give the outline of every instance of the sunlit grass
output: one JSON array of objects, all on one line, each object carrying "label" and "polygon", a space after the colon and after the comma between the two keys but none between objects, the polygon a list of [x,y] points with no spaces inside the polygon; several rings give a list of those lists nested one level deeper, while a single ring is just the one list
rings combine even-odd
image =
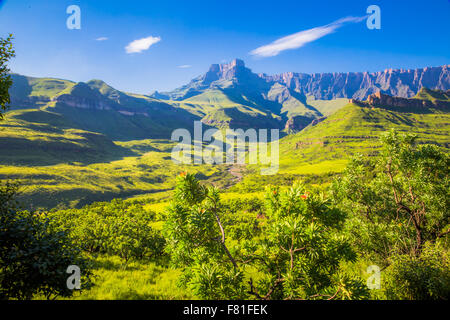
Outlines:
[{"label": "sunlit grass", "polygon": [[130,262],[126,265],[119,257],[113,256],[103,256],[95,259],[94,280],[94,286],[90,289],[81,291],[73,296],[72,299],[85,300],[153,300],[192,299],[194,298],[189,291],[182,289],[177,286],[177,280],[180,274],[179,270],[160,265],[155,262]]}]

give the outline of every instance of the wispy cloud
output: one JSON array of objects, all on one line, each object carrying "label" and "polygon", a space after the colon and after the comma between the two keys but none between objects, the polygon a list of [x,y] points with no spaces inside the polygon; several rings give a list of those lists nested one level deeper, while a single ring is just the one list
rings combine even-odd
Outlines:
[{"label": "wispy cloud", "polygon": [[108,37],[100,37],[94,40],[98,41],[104,41],[108,40]]},{"label": "wispy cloud", "polygon": [[181,69],[190,68],[193,66],[189,65],[181,65],[179,66],[177,67],[179,68],[183,68]]},{"label": "wispy cloud", "polygon": [[156,37],[151,36],[144,38],[135,40],[129,43],[125,48],[126,52],[130,54],[131,53],[139,53],[143,51],[147,50],[154,44],[162,40],[161,39],[160,37]]},{"label": "wispy cloud", "polygon": [[262,46],[255,49],[250,52],[251,55],[262,57],[271,57],[277,55],[283,51],[287,50],[300,48],[306,44],[314,41],[334,32],[347,23],[355,23],[363,21],[367,16],[361,17],[346,17],[326,25],[302,31],[279,39],[267,45]]}]

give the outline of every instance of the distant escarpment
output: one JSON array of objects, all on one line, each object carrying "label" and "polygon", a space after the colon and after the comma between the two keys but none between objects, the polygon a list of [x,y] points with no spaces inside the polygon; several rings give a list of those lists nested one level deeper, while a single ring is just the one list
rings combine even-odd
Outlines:
[{"label": "distant escarpment", "polygon": [[450,89],[450,65],[435,67],[429,67],[411,70],[395,69],[388,69],[383,71],[370,73],[366,72],[332,73],[325,73],[309,74],[288,72],[272,76],[261,74],[259,76],[269,82],[279,82],[296,91],[306,95],[312,95],[317,99],[329,100],[340,98],[351,98],[360,100],[364,100],[370,95],[380,91],[386,94],[406,98],[413,97],[424,87],[432,89],[437,89],[446,91]]},{"label": "distant escarpment", "polygon": [[246,67],[242,60],[236,59],[229,63],[223,64],[213,64],[205,74],[194,79],[189,83],[171,92],[161,93],[153,93],[154,98],[163,99],[182,100],[199,94],[214,87],[233,87],[235,92],[243,93],[247,96],[261,95],[264,97],[273,86],[283,86],[291,96],[296,93],[305,96],[312,96],[319,100],[331,100],[341,98],[364,100],[370,95],[380,91],[386,94],[406,98],[413,97],[424,87],[432,89],[450,90],[450,64],[436,67],[428,67],[408,70],[400,69],[387,69],[383,71],[375,72],[320,73],[311,74],[290,72],[274,75],[269,75],[262,73],[256,74]]}]

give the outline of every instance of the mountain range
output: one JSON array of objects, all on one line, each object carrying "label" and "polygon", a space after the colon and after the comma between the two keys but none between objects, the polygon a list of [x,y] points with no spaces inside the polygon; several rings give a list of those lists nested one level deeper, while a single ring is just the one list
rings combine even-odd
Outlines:
[{"label": "mountain range", "polygon": [[204,91],[215,87],[224,88],[232,86],[268,97],[267,93],[274,85],[281,86],[287,90],[292,90],[300,95],[306,96],[310,95],[319,100],[331,100],[341,98],[364,100],[370,95],[379,91],[389,95],[408,98],[416,95],[423,86],[432,89],[446,90],[450,89],[450,65],[410,70],[396,69],[388,69],[378,72],[321,73],[311,74],[288,72],[276,75],[256,74],[246,67],[243,60],[236,59],[227,64],[213,64],[206,74],[194,79],[190,83],[171,92],[163,93],[152,93],[155,98],[175,100],[182,100],[198,94]]},{"label": "mountain range", "polygon": [[[423,86],[431,89],[450,90],[450,65],[412,70],[386,70],[381,72],[306,74],[290,72],[271,76],[253,73],[242,60],[236,59],[229,63],[223,64],[213,64],[205,74],[194,79],[189,83],[170,92],[154,92],[148,95],[143,95],[128,93],[117,90],[100,80],[76,83],[71,81],[47,78],[34,78],[13,74],[13,85],[10,91],[12,109],[39,109],[41,116],[49,112],[61,115],[69,127],[106,134],[115,140],[127,140],[149,138],[168,138],[173,130],[177,128],[192,129],[193,120],[200,120],[207,125],[219,128],[282,128],[288,133],[298,132],[312,122],[328,116],[348,103],[349,99],[365,100],[369,95],[378,92],[405,98],[415,96]],[[104,121],[92,121],[100,117]]]}]

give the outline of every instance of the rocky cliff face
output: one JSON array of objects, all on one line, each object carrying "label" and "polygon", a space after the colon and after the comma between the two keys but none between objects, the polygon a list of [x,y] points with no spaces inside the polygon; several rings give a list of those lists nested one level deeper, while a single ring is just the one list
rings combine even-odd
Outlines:
[{"label": "rocky cliff face", "polygon": [[386,94],[406,98],[411,97],[417,94],[421,88],[425,87],[433,89],[446,90],[450,90],[450,64],[438,67],[429,67],[421,69],[409,70],[397,70],[389,69],[382,71],[373,73],[363,72],[306,74],[290,72],[272,76],[261,74],[259,76],[269,82],[277,82],[285,84],[287,87],[304,94],[311,94],[317,99],[329,100],[339,98],[351,98],[360,100],[364,100],[370,95],[380,91]]},{"label": "rocky cliff face", "polygon": [[64,105],[76,108],[88,109],[107,110],[111,110],[112,106],[108,103],[98,99],[91,99],[84,97],[80,97],[68,94],[64,94],[53,99],[58,103],[64,104]]},{"label": "rocky cliff face", "polygon": [[293,134],[298,132],[309,126],[314,126],[318,124],[326,119],[326,117],[323,117],[317,118],[311,121],[311,118],[306,117],[302,116],[294,116],[290,118],[286,121],[285,128],[284,127],[285,132],[289,134]]},{"label": "rocky cliff face", "polygon": [[251,70],[245,67],[244,61],[236,59],[231,62],[227,64],[213,64],[205,75],[201,79],[203,84],[206,85],[218,80],[231,80],[234,78],[238,79],[247,75],[251,74]]}]

